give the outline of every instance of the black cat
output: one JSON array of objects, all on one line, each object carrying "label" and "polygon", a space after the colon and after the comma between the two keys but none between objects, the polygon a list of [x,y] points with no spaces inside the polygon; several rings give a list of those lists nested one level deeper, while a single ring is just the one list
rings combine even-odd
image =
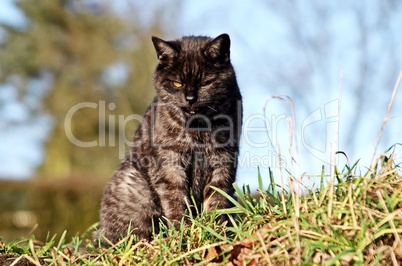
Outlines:
[{"label": "black cat", "polygon": [[198,210],[202,208],[207,211],[230,207],[231,203],[224,197],[213,190],[211,186],[218,187],[233,197],[234,191],[232,185],[235,181],[242,113],[241,95],[237,83],[235,73],[230,61],[230,38],[226,33],[214,38],[192,36],[173,41],[165,41],[156,37],[152,38],[159,61],[154,74],[154,86],[156,90],[156,96],[145,114],[141,124],[135,133],[128,155],[115,172],[104,193],[101,204],[100,219],[100,228],[95,234],[95,238],[102,236],[114,243],[127,234],[129,226],[140,239],[151,240],[153,223],[157,227],[159,221],[167,218],[177,227],[186,211],[186,200],[191,204],[190,192],[194,197]]}]

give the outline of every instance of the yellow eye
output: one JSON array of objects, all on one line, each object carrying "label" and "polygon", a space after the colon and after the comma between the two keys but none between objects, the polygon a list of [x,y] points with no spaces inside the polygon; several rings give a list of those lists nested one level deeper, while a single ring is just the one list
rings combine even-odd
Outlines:
[{"label": "yellow eye", "polygon": [[173,81],[173,86],[177,88],[181,88],[182,87],[182,83],[175,81]]}]

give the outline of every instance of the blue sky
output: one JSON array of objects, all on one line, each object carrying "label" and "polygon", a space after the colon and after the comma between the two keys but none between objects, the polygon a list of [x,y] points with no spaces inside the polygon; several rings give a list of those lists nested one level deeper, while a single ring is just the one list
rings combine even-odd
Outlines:
[{"label": "blue sky", "polygon": [[[268,165],[278,172],[274,155],[279,146],[285,161],[291,167],[290,153],[299,162],[297,169],[300,174],[305,172],[319,174],[322,165],[329,163],[331,143],[338,143],[337,149],[345,152],[352,164],[361,157],[363,166],[369,166],[377,138],[397,76],[402,67],[402,38],[400,32],[402,28],[401,4],[389,9],[379,2],[371,2],[367,4],[344,1],[299,1],[291,5],[277,1],[184,1],[178,16],[170,21],[178,36],[159,36],[168,39],[187,34],[215,36],[225,32],[232,38],[232,62],[236,70],[240,87],[244,98],[244,111],[245,130],[243,136],[238,177],[240,183],[251,183],[256,177],[257,165],[266,174]],[[19,178],[28,178],[43,156],[42,144],[45,139],[49,124],[45,118],[19,127],[8,127],[0,121],[0,176]],[[378,151],[383,151],[401,140],[400,134],[402,125],[401,92],[397,93],[391,114],[392,118],[388,123]],[[23,122],[26,110],[15,102],[16,96],[11,88],[1,87],[0,92],[0,102],[6,102],[0,117]],[[276,95],[287,95],[294,101],[296,119],[295,132],[291,152],[287,123],[292,112],[288,104],[279,100],[269,100],[266,116],[270,131],[264,131],[263,108],[269,98]],[[0,2],[0,20],[20,23],[22,18],[12,7],[11,0]],[[338,104],[340,100],[341,106],[338,139],[334,142],[337,125]],[[268,134],[276,149],[263,144],[269,142]],[[149,12],[155,7],[144,4],[143,8]],[[341,99],[338,93],[343,72]],[[340,165],[346,163],[345,159],[340,158]],[[388,10],[385,17],[383,11]]]}]

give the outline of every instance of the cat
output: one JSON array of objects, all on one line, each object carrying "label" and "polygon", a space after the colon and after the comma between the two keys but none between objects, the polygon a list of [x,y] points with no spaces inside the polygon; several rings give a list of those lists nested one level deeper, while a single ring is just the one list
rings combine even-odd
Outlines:
[{"label": "cat", "polygon": [[126,235],[130,227],[138,239],[152,240],[153,230],[157,233],[159,222],[167,218],[174,227],[179,226],[187,209],[186,201],[190,204],[195,203],[192,209],[210,211],[219,208],[228,208],[232,206],[229,200],[214,190],[212,186],[219,188],[234,197],[234,189],[232,185],[235,181],[242,117],[242,99],[233,67],[230,61],[230,37],[226,33],[214,38],[199,36],[189,36],[173,41],[165,41],[157,37],[152,37],[158,60],[153,79],[156,95],[134,135],[128,154],[113,175],[105,190],[101,203],[99,230],[94,235],[95,241],[101,237],[103,244],[114,243]]}]

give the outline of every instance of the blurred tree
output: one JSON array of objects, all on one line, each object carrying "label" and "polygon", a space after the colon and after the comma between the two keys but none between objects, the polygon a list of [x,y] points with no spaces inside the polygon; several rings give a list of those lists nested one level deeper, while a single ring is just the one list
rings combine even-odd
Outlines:
[{"label": "blurred tree", "polygon": [[[52,178],[86,174],[109,177],[124,152],[126,138],[130,139],[134,128],[138,122],[128,117],[132,113],[142,115],[153,94],[151,83],[153,70],[156,60],[150,38],[151,34],[160,34],[162,22],[155,18],[148,27],[140,27],[139,9],[130,8],[130,23],[126,23],[116,12],[112,4],[105,1],[66,0],[40,1],[18,0],[17,5],[27,18],[26,26],[0,25],[6,36],[0,44],[0,82],[13,85],[19,92],[20,99],[30,111],[32,118],[49,113],[52,123],[51,132],[46,143],[45,159],[38,170],[38,175]],[[72,140],[71,135],[79,141],[91,144],[86,147]],[[39,104],[32,104],[32,99],[39,99]]]}]

